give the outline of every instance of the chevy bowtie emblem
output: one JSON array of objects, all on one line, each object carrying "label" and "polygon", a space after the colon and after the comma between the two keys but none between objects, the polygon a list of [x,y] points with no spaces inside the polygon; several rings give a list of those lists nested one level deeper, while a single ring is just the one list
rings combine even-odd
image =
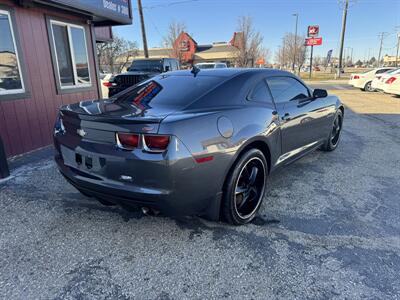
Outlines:
[{"label": "chevy bowtie emblem", "polygon": [[81,129],[77,129],[77,134],[81,136],[82,137],[86,136],[87,134],[87,132],[85,130]]}]

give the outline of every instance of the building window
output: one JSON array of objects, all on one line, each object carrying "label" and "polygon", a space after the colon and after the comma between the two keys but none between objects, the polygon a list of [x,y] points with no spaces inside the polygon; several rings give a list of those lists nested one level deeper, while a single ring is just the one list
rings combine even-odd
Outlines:
[{"label": "building window", "polygon": [[62,89],[78,87],[86,87],[91,86],[91,82],[88,59],[88,55],[85,31],[84,27],[57,21],[50,20],[51,30],[56,62],[59,83]]},{"label": "building window", "polygon": [[25,88],[23,79],[21,73],[21,69],[19,55],[16,44],[15,37],[10,15],[9,11],[0,10],[0,80],[0,95],[19,94],[25,92]]}]

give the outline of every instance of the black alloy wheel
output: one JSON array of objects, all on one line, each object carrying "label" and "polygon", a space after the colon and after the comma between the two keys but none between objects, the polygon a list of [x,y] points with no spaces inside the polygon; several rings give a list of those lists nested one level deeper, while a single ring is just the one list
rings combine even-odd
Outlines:
[{"label": "black alloy wheel", "polygon": [[255,216],[262,202],[265,193],[267,173],[267,163],[263,154],[259,149],[252,149],[244,154],[236,164],[227,181],[222,210],[225,220],[229,223],[236,225],[241,225],[250,222]]},{"label": "black alloy wheel", "polygon": [[336,149],[339,143],[343,124],[343,112],[339,109],[336,114],[333,124],[333,126],[328,139],[324,145],[322,146],[322,150],[327,151],[332,151]]}]

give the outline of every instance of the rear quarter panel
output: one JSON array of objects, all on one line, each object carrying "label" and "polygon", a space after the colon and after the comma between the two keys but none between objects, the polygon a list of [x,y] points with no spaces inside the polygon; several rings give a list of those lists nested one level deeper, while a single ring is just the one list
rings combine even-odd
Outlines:
[{"label": "rear quarter panel", "polygon": [[[254,141],[262,141],[266,143],[271,151],[272,156],[271,160],[276,160],[280,154],[279,126],[272,117],[272,110],[267,107],[248,105],[242,106],[226,107],[209,111],[196,111],[172,115],[167,117],[161,124],[158,133],[175,135],[189,151],[192,155],[193,159],[208,156],[213,156],[213,160],[209,162],[195,164],[196,172],[200,172],[199,180],[204,180],[204,186],[202,193],[206,196],[221,191],[227,174],[244,147]],[[232,125],[232,129],[231,136],[228,136],[219,130],[218,122],[221,118],[228,119]]]}]

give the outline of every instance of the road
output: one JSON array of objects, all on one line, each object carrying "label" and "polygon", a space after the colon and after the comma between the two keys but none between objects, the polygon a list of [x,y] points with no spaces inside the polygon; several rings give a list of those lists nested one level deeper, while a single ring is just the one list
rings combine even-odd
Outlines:
[{"label": "road", "polygon": [[[267,195],[259,214],[251,225],[234,227],[193,217],[174,219],[166,217],[147,217],[137,212],[128,212],[118,207],[107,207],[81,195],[60,176],[47,149],[13,161],[12,177],[0,183],[0,299],[275,299],[399,299],[400,291],[400,184],[400,110],[394,98],[383,99],[391,104],[392,111],[380,113],[380,106],[376,104],[375,111],[358,111],[357,103],[364,103],[367,95],[357,91],[343,91],[343,98],[350,108],[346,109],[344,128],[341,143],[336,151],[330,153],[314,152],[269,178]],[[369,95],[371,104],[377,96]]]}]

